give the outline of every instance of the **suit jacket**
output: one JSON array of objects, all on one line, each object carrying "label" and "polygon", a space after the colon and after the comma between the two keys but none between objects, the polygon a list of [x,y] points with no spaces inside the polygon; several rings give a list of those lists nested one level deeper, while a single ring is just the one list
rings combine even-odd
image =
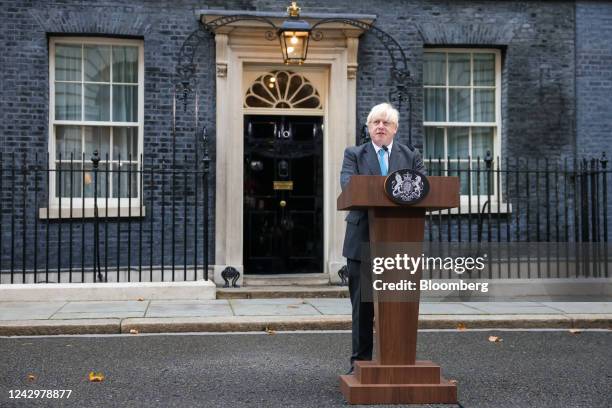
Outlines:
[{"label": "suit jacket", "polygon": [[[340,179],[342,190],[346,187],[352,175],[381,175],[378,157],[370,140],[367,144],[349,147],[345,149]],[[345,218],[347,224],[342,255],[348,259],[361,260],[361,243],[369,241],[369,231],[367,211],[351,210]],[[413,169],[426,174],[426,170],[419,152],[394,140],[389,158],[389,173],[401,169]]]}]

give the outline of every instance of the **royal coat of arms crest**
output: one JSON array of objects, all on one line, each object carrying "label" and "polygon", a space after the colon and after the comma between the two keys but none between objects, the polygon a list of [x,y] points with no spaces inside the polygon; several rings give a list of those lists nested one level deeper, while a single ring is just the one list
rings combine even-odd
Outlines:
[{"label": "royal coat of arms crest", "polygon": [[395,202],[401,204],[413,204],[423,199],[429,191],[429,184],[425,175],[417,171],[408,169],[401,169],[390,174],[385,181],[385,190],[390,199]]}]

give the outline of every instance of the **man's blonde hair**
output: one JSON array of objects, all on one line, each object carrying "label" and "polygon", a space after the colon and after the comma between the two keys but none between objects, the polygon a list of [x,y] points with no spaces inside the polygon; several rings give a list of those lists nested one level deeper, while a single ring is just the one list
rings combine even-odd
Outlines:
[{"label": "man's blonde hair", "polygon": [[396,126],[398,126],[399,116],[398,112],[391,104],[387,103],[382,103],[373,107],[368,115],[367,120],[368,125],[376,118],[380,118],[385,121],[393,123]]}]

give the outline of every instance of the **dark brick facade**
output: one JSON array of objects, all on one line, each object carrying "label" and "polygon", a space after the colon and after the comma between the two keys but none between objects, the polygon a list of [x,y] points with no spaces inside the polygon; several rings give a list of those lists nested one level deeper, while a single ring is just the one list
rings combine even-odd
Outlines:
[{"label": "dark brick facade", "polygon": [[[422,144],[422,117],[423,113],[422,68],[423,48],[432,46],[496,48],[502,50],[502,123],[501,150],[504,157],[547,158],[551,161],[596,156],[608,148],[612,126],[612,2],[604,1],[371,1],[359,0],[331,2],[318,0],[300,3],[305,12],[378,14],[376,25],[392,35],[406,50],[413,78],[412,135],[416,145]],[[145,52],[144,153],[146,160],[158,163],[164,158],[170,163],[173,152],[178,162],[193,166],[200,150],[193,126],[193,102],[185,112],[178,106],[176,141],[171,134],[172,88],[181,43],[197,27],[196,8],[283,11],[288,2],[263,0],[243,1],[182,0],[178,1],[132,1],[129,6],[124,2],[106,0],[91,2],[65,0],[56,2],[36,1],[3,1],[0,9],[1,67],[0,100],[0,150],[4,153],[27,153],[30,164],[36,155],[46,157],[48,146],[48,38],[57,35],[128,37],[143,39]],[[388,98],[388,70],[390,63],[383,46],[372,34],[365,34],[360,42],[359,55],[357,121],[363,121],[372,105]],[[197,85],[200,101],[200,123],[206,124],[211,138],[212,172],[210,181],[214,181],[215,97],[214,41],[210,38],[203,41],[197,53]],[[4,220],[2,224],[3,247],[6,260],[10,232],[6,228],[11,196],[5,191],[2,196]],[[408,117],[404,114],[400,123],[400,138],[407,139]],[[27,194],[26,203],[34,209],[34,194]],[[35,210],[28,210],[27,223],[32,224]],[[212,183],[210,196],[211,210],[214,206],[214,187]],[[152,192],[154,201],[159,199],[161,192],[156,188]],[[162,227],[157,221],[153,225],[156,237]],[[3,173],[4,189],[9,183],[9,175]],[[210,232],[211,250],[214,244],[214,226]],[[39,201],[46,194],[43,188]],[[22,219],[17,218],[17,230]]]},{"label": "dark brick facade", "polygon": [[612,13],[612,6],[606,2],[590,1],[588,2],[578,2],[576,8],[577,27],[576,32],[576,42],[577,122],[576,143],[578,156],[599,156],[603,150],[610,154],[609,146],[612,141]]}]

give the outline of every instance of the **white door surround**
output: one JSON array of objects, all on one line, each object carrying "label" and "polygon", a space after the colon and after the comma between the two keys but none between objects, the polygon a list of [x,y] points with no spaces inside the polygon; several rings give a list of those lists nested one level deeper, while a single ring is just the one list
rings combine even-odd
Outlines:
[{"label": "white door surround", "polygon": [[[355,27],[337,23],[322,26],[323,39],[319,41],[310,41],[307,60],[303,66],[284,66],[278,40],[270,41],[266,39],[266,33],[271,27],[254,19],[232,23],[218,28],[215,33],[216,53],[216,180],[214,282],[222,285],[221,272],[228,266],[232,266],[243,274],[243,183],[244,143],[243,123],[245,91],[256,74],[276,69],[298,72],[318,78],[316,82],[324,103],[323,184],[324,210],[323,230],[324,242],[324,273],[328,275],[331,282],[340,282],[337,271],[346,263],[341,253],[345,228],[343,214],[336,210],[336,199],[340,192],[339,176],[344,148],[355,143],[356,103],[356,78],[358,38],[364,31]],[[237,11],[222,11],[204,10],[199,13],[202,22],[206,23],[223,16],[248,13]],[[301,18],[313,24],[321,18],[336,17],[355,17],[370,24],[375,16],[313,15],[302,14]],[[266,17],[279,26],[286,17],[283,13],[260,13],[250,13]],[[301,113],[288,109],[276,110],[280,114],[293,115]],[[249,107],[249,113],[254,113]]]}]

